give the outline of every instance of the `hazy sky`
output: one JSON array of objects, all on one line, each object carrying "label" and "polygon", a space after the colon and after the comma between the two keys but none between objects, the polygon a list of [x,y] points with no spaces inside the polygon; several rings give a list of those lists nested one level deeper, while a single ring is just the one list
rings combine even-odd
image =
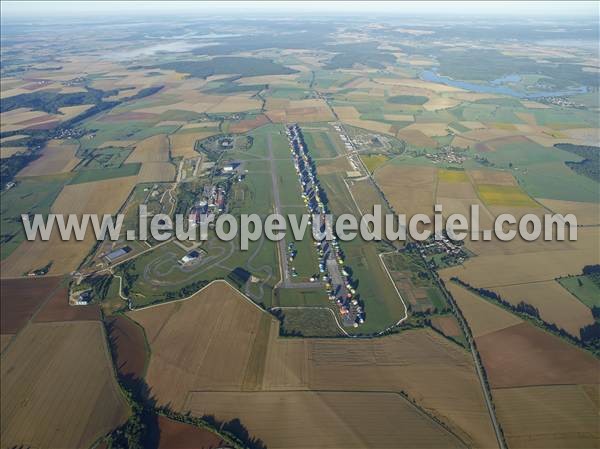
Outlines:
[{"label": "hazy sky", "polygon": [[567,2],[483,1],[479,2],[465,1],[452,2],[448,1],[430,2],[374,2],[368,1],[346,2],[327,1],[319,2],[282,2],[278,1],[206,2],[144,2],[128,1],[120,2],[98,1],[30,1],[15,1],[1,0],[2,19],[34,17],[53,17],[126,14],[130,13],[139,15],[160,14],[195,13],[199,14],[260,12],[279,13],[301,12],[312,13],[345,13],[411,15],[459,15],[504,16],[508,15],[531,16],[586,16],[590,18],[598,17],[600,3],[595,1],[581,2]]}]

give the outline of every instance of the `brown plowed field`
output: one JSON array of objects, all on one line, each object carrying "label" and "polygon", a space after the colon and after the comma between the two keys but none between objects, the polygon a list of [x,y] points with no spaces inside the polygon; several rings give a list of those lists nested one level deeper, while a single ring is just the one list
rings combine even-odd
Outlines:
[{"label": "brown plowed field", "polygon": [[163,416],[158,416],[159,436],[158,449],[216,449],[220,447],[227,447],[226,442],[210,431],[187,424],[171,420]]},{"label": "brown plowed field", "polygon": [[528,323],[521,323],[476,339],[478,349],[485,367],[490,385],[495,388],[542,385],[573,384],[591,384],[600,382],[600,361],[590,354],[573,346],[557,337],[539,329]]},{"label": "brown plowed field", "polygon": [[116,351],[116,367],[121,376],[132,376],[140,379],[144,375],[147,355],[144,332],[142,328],[130,319],[124,316],[117,315],[106,319],[108,327],[111,344]]},{"label": "brown plowed field", "polygon": [[71,306],[68,302],[68,287],[64,286],[56,290],[52,296],[35,317],[34,322],[41,322],[68,321],[96,321],[101,319],[100,308],[96,305],[91,305]]},{"label": "brown plowed field", "polygon": [[7,279],[0,281],[0,334],[13,334],[19,331],[32,316],[44,301],[56,290],[62,279],[59,275],[55,277],[47,277],[16,279]]}]

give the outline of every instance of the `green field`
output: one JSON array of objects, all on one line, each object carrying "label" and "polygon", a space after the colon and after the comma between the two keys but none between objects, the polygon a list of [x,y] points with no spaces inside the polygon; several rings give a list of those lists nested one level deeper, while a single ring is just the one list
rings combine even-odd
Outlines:
[{"label": "green field", "polygon": [[313,158],[329,158],[337,156],[339,153],[339,149],[332,139],[330,132],[328,131],[313,130],[305,126],[303,129],[304,138],[310,153]]},{"label": "green field", "polygon": [[343,335],[330,312],[322,309],[287,309],[282,311],[283,315],[283,323],[281,329],[281,333],[285,335],[294,334],[300,334],[304,337],[338,337]]},{"label": "green field", "polygon": [[125,161],[132,151],[130,148],[125,148],[108,147],[86,152],[80,156],[84,161],[79,165],[78,170],[91,169],[98,169],[117,168],[124,164]]},{"label": "green field", "polygon": [[137,175],[141,168],[141,163],[128,163],[115,168],[98,169],[100,168],[77,170],[75,175],[69,184],[77,184],[104,180]]},{"label": "green field", "polygon": [[585,275],[578,275],[580,276],[575,276],[559,278],[558,282],[566,289],[583,303],[590,308],[595,307],[600,307],[600,286],[589,277]]},{"label": "green field", "polygon": [[447,309],[448,307],[442,293],[435,283],[423,262],[418,255],[403,251],[383,256],[388,268],[392,273],[393,277],[398,280],[398,288],[406,299],[408,295],[409,286],[413,289],[423,289],[426,294],[426,299],[411,307],[417,311],[421,311],[429,309],[435,309],[439,312]]},{"label": "green field", "polygon": [[388,98],[387,101],[394,104],[418,105],[422,105],[428,101],[428,98],[424,96],[406,95],[399,95],[393,96]]},{"label": "green field", "polygon": [[30,215],[35,214],[41,214],[45,216],[49,213],[52,205],[62,189],[71,179],[72,173],[59,175],[27,177],[19,179],[16,186],[7,191],[3,191],[0,195],[1,211],[1,233],[0,258],[3,259],[9,256],[25,238],[23,227],[21,220],[21,214],[26,213]]}]

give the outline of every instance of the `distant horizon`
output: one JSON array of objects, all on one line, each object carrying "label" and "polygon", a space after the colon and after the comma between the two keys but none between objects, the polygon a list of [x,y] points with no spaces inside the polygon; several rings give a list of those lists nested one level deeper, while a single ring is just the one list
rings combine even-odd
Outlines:
[{"label": "distant horizon", "polygon": [[599,14],[599,3],[582,1],[568,2],[530,2],[508,1],[476,2],[463,1],[451,2],[440,1],[430,2],[342,2],[334,2],[330,1],[320,2],[243,1],[221,2],[208,1],[204,2],[144,2],[142,15],[140,12],[140,1],[109,1],[105,2],[91,1],[2,1],[2,20],[40,19],[106,17],[129,15],[137,15],[141,18],[159,15],[174,15],[188,13],[197,13],[212,16],[223,14],[239,16],[249,14],[262,14],[270,16],[280,16],[288,14],[307,16],[318,14],[350,17],[358,15],[372,17],[384,15],[391,17],[425,17],[438,18],[443,16],[457,18],[463,16],[483,18],[520,17],[524,19],[537,18],[582,18],[597,19]]}]

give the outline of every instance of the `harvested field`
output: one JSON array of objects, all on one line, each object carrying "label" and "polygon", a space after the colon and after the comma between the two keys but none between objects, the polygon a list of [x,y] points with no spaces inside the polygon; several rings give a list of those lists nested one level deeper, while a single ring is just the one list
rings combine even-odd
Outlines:
[{"label": "harvested field", "polygon": [[402,129],[396,133],[396,137],[407,142],[409,144],[417,147],[432,148],[438,148],[438,142],[424,134],[422,131],[414,129]]},{"label": "harvested field", "polygon": [[39,240],[22,242],[9,256],[0,262],[0,271],[4,277],[20,277],[33,270],[42,268],[51,263],[49,275],[57,275],[70,273],[76,269],[93,246],[96,241],[91,234],[83,241],[62,241],[56,232],[53,232],[49,241],[43,241]]},{"label": "harvested field", "polygon": [[[169,402],[175,410],[192,410],[199,413],[233,413],[270,447],[277,447],[277,435],[272,433],[261,435],[246,419],[245,410],[252,410],[255,417],[258,412],[252,398],[261,398],[262,392],[291,389],[305,391],[306,397],[316,396],[310,390],[338,391],[341,398],[360,392],[405,391],[421,406],[438,416],[469,445],[492,447],[496,444],[478,381],[469,355],[457,346],[431,331],[408,331],[401,334],[373,340],[323,339],[287,339],[279,337],[278,322],[255,307],[224,282],[214,282],[191,299],[130,312],[130,316],[144,327],[151,346],[151,359],[146,378],[159,404]],[[320,402],[312,399],[307,405],[296,404],[293,413],[299,413]],[[332,438],[344,438],[344,431],[331,432]],[[382,399],[364,407],[379,407],[386,400]],[[391,427],[381,434],[388,434],[400,421],[391,421]],[[235,406],[224,409],[229,400],[235,400]],[[270,416],[279,415],[278,409],[269,409]],[[233,393],[249,392],[243,396],[230,397]],[[297,424],[287,413],[285,420]],[[360,418],[348,415],[348,421]],[[320,425],[308,433],[324,428]]]},{"label": "harvested field", "polygon": [[479,248],[480,252],[478,257],[466,260],[462,266],[456,266],[442,270],[441,274],[444,279],[455,276],[475,287],[493,289],[504,286],[552,280],[563,276],[579,274],[583,266],[598,264],[600,257],[597,250],[600,240],[599,229],[592,227],[578,229],[578,240],[570,242],[543,242],[544,246],[539,246],[544,250],[536,250],[535,245],[539,242],[523,242],[517,239],[511,242],[480,242]]},{"label": "harvested field", "polygon": [[446,282],[446,285],[456,302],[459,308],[467,321],[473,337],[477,338],[519,324],[523,322],[520,318],[490,303],[477,295],[472,293],[466,289],[451,282]]},{"label": "harvested field", "polygon": [[414,121],[414,117],[413,115],[403,114],[385,114],[384,117],[385,120],[403,122],[412,122]]},{"label": "harvested field", "polygon": [[468,170],[468,175],[472,178],[473,183],[478,184],[489,184],[507,186],[513,186],[517,184],[515,179],[511,173],[506,171],[494,170]]},{"label": "harvested field", "polygon": [[[96,240],[89,229],[83,242],[72,239],[68,241],[62,241],[56,228],[52,233],[49,241],[36,240],[22,242],[15,251],[2,261],[0,265],[3,277],[18,277],[31,270],[43,267],[52,261],[49,275],[68,273],[75,270],[92,247]],[[137,176],[68,185],[64,187],[53,204],[51,211],[57,214],[115,214],[124,202],[137,181]]]},{"label": "harvested field", "polygon": [[136,162],[164,162],[169,160],[169,142],[167,136],[163,134],[150,137],[139,142],[135,145],[134,150],[129,156],[126,161],[127,163]]},{"label": "harvested field", "polygon": [[[490,140],[485,140],[484,144],[488,151],[502,151],[503,147],[514,144],[530,144],[531,140],[523,136],[519,135],[514,135],[512,136],[495,138]],[[511,128],[507,126],[498,128],[510,131],[516,131],[516,128]],[[469,134],[472,135],[473,133]]]},{"label": "harvested field", "polygon": [[135,176],[68,185],[66,185],[62,190],[52,206],[52,212],[58,214],[81,214],[85,213],[108,214],[113,214],[118,210],[125,201],[137,180]]},{"label": "harvested field", "polygon": [[225,97],[217,104],[208,108],[206,112],[215,113],[224,113],[228,112],[232,113],[237,112],[242,112],[254,110],[260,110],[262,106],[262,101],[256,98],[250,98],[245,95],[235,95],[233,96]]},{"label": "harvested field", "polygon": [[348,120],[348,119],[343,122],[351,126],[364,129],[378,133],[382,133],[390,135],[393,135],[391,124],[370,120],[356,119]]},{"label": "harvested field", "polygon": [[98,321],[102,319],[100,309],[98,305],[73,306],[69,305],[68,294],[68,286],[57,288],[35,317],[34,322],[76,321]]},{"label": "harvested field", "polygon": [[54,116],[42,111],[37,111],[25,108],[19,108],[0,114],[1,132],[10,132],[25,129],[37,123],[58,122]]},{"label": "harvested field", "polygon": [[445,136],[449,133],[448,130],[448,124],[444,123],[432,123],[418,122],[401,129],[403,133],[411,131],[420,131],[428,137],[439,136]]},{"label": "harvested field", "polygon": [[269,119],[264,115],[262,114],[257,116],[254,119],[242,120],[238,122],[231,123],[229,127],[229,132],[234,133],[244,133],[261,126],[269,123]]},{"label": "harvested field", "polygon": [[447,97],[441,96],[432,96],[430,100],[423,105],[423,108],[428,111],[436,111],[444,109],[448,109],[461,104],[461,101],[454,98]]},{"label": "harvested field", "polygon": [[32,324],[26,327],[1,356],[1,447],[90,447],[92,443],[125,421],[128,413],[128,408],[115,380],[102,326],[100,322],[73,322],[65,323]]},{"label": "harvested field", "polygon": [[206,429],[200,428],[187,424],[172,420],[163,416],[158,416],[159,437],[158,444],[158,449],[214,449],[227,446],[225,442],[215,434]]},{"label": "harvested field", "polygon": [[12,340],[14,336],[13,334],[0,334],[0,353],[4,351],[4,350]]},{"label": "harvested field", "polygon": [[412,88],[425,89],[434,92],[438,93],[449,92],[465,92],[464,90],[454,87],[436,83],[424,81],[423,80],[407,78],[408,79],[386,78],[376,78],[375,81],[380,84],[390,85],[397,86],[403,86]]},{"label": "harvested field", "polygon": [[599,383],[600,362],[591,354],[568,343],[559,338],[528,323],[524,322],[480,337],[476,338],[477,346],[487,373],[488,379],[492,388],[501,388],[544,385],[577,384],[588,384]]},{"label": "harvested field", "polygon": [[79,163],[79,159],[75,155],[77,148],[77,144],[72,143],[62,140],[52,140],[43,148],[41,157],[30,163],[19,172],[17,176],[32,176],[49,175],[69,172]]},{"label": "harvested field", "polygon": [[170,182],[175,180],[176,173],[176,169],[175,165],[169,162],[144,162],[137,176],[139,183],[154,182]]},{"label": "harvested field", "polygon": [[4,146],[0,147],[0,159],[11,157],[11,156],[19,153],[23,153],[27,151],[27,147],[15,147]]},{"label": "harvested field", "polygon": [[[226,283],[217,281],[190,300],[166,304],[161,306],[132,312],[128,315],[142,325],[146,331],[152,354],[146,379],[159,401],[170,402],[175,409],[181,409],[189,390],[218,389],[240,389],[246,374],[246,368],[261,319],[261,313],[251,313],[255,307]],[[205,317],[210,317],[210,322],[203,326],[196,326]],[[208,344],[198,344],[199,340]],[[229,353],[229,357],[222,356]]]},{"label": "harvested field", "polygon": [[355,107],[351,106],[335,106],[334,109],[339,118],[343,121],[352,120],[360,120],[360,114]]},{"label": "harvested field", "polygon": [[159,118],[158,114],[142,112],[134,111],[136,112],[126,112],[106,115],[99,120],[102,122],[111,122],[134,121],[138,121],[155,120]]},{"label": "harvested field", "polygon": [[305,123],[331,121],[336,120],[328,105],[322,100],[318,99],[296,100],[289,100],[277,101],[280,99],[274,99],[276,100],[267,102],[267,110],[266,114],[270,120],[277,123],[282,122],[296,122]]},{"label": "harvested field", "polygon": [[[93,104],[88,104],[86,105],[82,105],[63,107],[59,108],[59,113],[62,114],[61,121],[69,120],[81,114],[94,106]],[[81,90],[84,92],[86,90]]]},{"label": "harvested field", "polygon": [[169,136],[171,147],[171,152],[173,157],[177,157],[190,158],[199,156],[199,153],[194,150],[196,140],[197,141],[219,134],[219,130],[211,131],[204,131],[192,131],[178,132]]},{"label": "harvested field", "polygon": [[577,128],[573,129],[568,129],[561,132],[572,138],[579,140],[582,144],[589,145],[597,146],[600,139],[600,132],[598,128]]},{"label": "harvested field", "polygon": [[22,279],[5,279],[0,282],[0,303],[1,307],[0,320],[0,334],[12,334],[16,333],[21,329],[44,302],[58,287],[62,279],[59,275],[55,277],[46,277]]},{"label": "harvested field", "polygon": [[298,74],[290,74],[288,75],[267,75],[251,76],[243,77],[237,80],[236,79],[236,83],[242,85],[248,85],[271,84],[288,84],[293,86],[297,86],[299,82],[295,79],[298,77]]},{"label": "harvested field", "polygon": [[397,214],[404,213],[409,217],[418,213],[431,213],[433,216],[434,196],[437,169],[430,167],[403,167],[387,165],[380,168],[375,174],[375,180]]},{"label": "harvested field", "polygon": [[438,330],[447,336],[454,337],[458,337],[462,335],[462,332],[455,317],[450,315],[448,316],[437,316],[432,319],[432,325]]},{"label": "harvested field", "polygon": [[188,123],[182,126],[181,130],[192,130],[208,128],[218,128],[219,126],[219,122],[198,122],[196,123]]},{"label": "harvested field", "polygon": [[466,447],[461,441],[422,413],[406,400],[396,393],[328,392],[307,392],[267,392],[251,393],[229,392],[192,392],[187,407],[196,415],[213,412],[217,418],[227,420],[237,418],[248,428],[250,434],[262,439],[271,448],[321,448],[325,449],[344,448],[396,448],[399,441],[410,448],[430,448],[435,447],[458,448]]},{"label": "harvested field", "polygon": [[1,145],[23,139],[29,138],[29,136],[25,134],[19,134],[10,136],[0,138],[0,145]]},{"label": "harvested field", "polygon": [[579,337],[580,328],[594,323],[594,318],[589,308],[582,303],[554,280],[542,282],[519,284],[494,288],[495,292],[501,295],[503,299],[515,305],[522,301],[535,307],[539,310],[541,318],[548,323],[554,323],[574,336]]},{"label": "harvested field", "polygon": [[595,225],[600,224],[600,204],[595,203],[568,201],[536,198],[536,200],[553,213],[564,214],[562,215],[573,214],[576,216],[578,225]]},{"label": "harvested field", "polygon": [[477,143],[476,141],[469,139],[463,137],[463,136],[459,135],[455,135],[455,136],[452,141],[452,145],[459,148],[466,149],[474,148]]},{"label": "harvested field", "polygon": [[[600,435],[598,420],[599,407],[588,394],[585,387],[577,385],[564,385],[521,388],[498,389],[493,391],[494,402],[498,418],[501,424],[509,447],[515,449],[558,449],[597,448]],[[598,387],[594,386],[593,393],[597,398],[600,394]]]},{"label": "harvested field", "polygon": [[146,360],[148,356],[146,345],[145,336],[142,328],[130,319],[121,315],[116,315],[106,319],[110,342],[116,356],[115,364],[120,376],[132,376],[136,378],[141,378],[145,375]]},{"label": "harvested field", "polygon": [[344,173],[348,171],[353,170],[347,158],[343,157],[343,158],[324,160],[318,160],[318,173],[323,175],[333,173]]}]

